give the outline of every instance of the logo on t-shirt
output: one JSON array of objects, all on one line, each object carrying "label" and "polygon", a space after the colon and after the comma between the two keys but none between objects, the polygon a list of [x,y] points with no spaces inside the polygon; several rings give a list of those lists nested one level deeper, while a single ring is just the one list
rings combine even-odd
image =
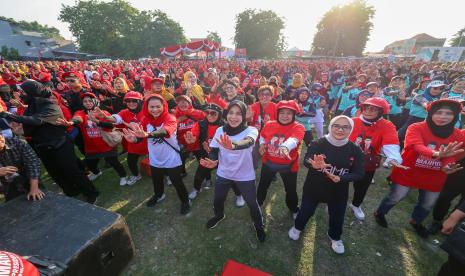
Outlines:
[{"label": "logo on t-shirt", "polygon": [[86,132],[89,138],[94,138],[101,137],[100,129],[97,125],[97,124],[90,120],[88,120],[87,123],[86,128]]},{"label": "logo on t-shirt", "polygon": [[[441,170],[442,166],[441,160],[437,159],[433,159],[432,157],[423,155],[419,155],[416,160],[415,165],[416,167],[434,170]],[[427,147],[432,150],[436,150],[437,147],[435,142],[431,142],[429,143],[428,143]]]},{"label": "logo on t-shirt", "polygon": [[285,139],[285,136],[283,135],[275,134],[268,143],[267,148],[267,153],[271,156],[276,157],[280,157],[279,150],[279,148],[283,143]]}]

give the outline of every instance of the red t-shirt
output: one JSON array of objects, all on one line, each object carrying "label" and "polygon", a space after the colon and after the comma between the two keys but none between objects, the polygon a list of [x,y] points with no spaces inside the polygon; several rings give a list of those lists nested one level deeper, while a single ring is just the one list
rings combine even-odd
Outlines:
[{"label": "red t-shirt", "polygon": [[[144,138],[142,142],[136,143],[128,143],[127,146],[127,152],[130,153],[140,155],[144,155],[148,154],[147,143],[146,138]],[[143,117],[142,112],[135,114],[131,112],[127,109],[123,109],[125,110],[121,110],[118,114],[124,122],[129,123],[133,122],[137,123],[141,123]],[[125,128],[127,127],[123,124],[119,125],[117,126],[121,128]]]},{"label": "red t-shirt", "polygon": [[[254,104],[250,105],[250,109],[252,110],[253,114],[252,120],[250,124],[249,125],[254,127],[258,129],[260,131],[262,127],[261,122],[263,122],[265,118],[269,116],[269,121],[276,120],[277,115],[276,104],[272,102],[268,103],[261,113],[260,102],[255,102]],[[263,118],[261,115],[263,111]]]},{"label": "red t-shirt", "polygon": [[[200,127],[199,122],[196,122],[192,128],[191,131],[193,135],[193,136],[197,138],[195,143],[193,143],[191,147],[193,148],[200,149],[200,147],[203,145],[200,145]],[[219,125],[209,124],[208,123],[207,134],[207,139],[206,141],[208,144],[209,145],[215,134],[217,129],[218,129]]]},{"label": "red t-shirt", "polygon": [[[282,125],[275,121],[268,121],[264,126],[260,134],[260,140],[264,138],[266,149],[261,161],[265,164],[268,160],[272,163],[279,164],[292,164],[291,171],[293,172],[297,172],[299,167],[299,155],[300,145],[305,133],[305,127],[301,124],[297,122],[294,122],[288,125]],[[288,138],[294,138],[298,140],[298,144],[296,148],[292,149],[289,154],[292,159],[288,159],[285,157],[281,157],[278,152],[279,146],[283,144]]]},{"label": "red t-shirt", "polygon": [[178,121],[177,136],[179,144],[182,145],[186,146],[187,150],[190,151],[195,151],[199,149],[199,147],[195,147],[195,143],[193,144],[189,144],[185,141],[185,137],[184,137],[187,132],[191,130],[196,122],[205,118],[205,113],[199,110],[198,110],[191,108],[189,111],[185,112],[179,110],[179,107],[176,112],[176,118],[185,117],[185,119],[181,121]]},{"label": "red t-shirt", "polygon": [[[465,140],[463,135],[459,129],[455,129],[452,135],[444,139],[433,135],[426,122],[425,121],[413,124],[407,129],[405,141],[405,147],[402,153],[403,165],[411,168],[407,170],[394,167],[391,176],[392,182],[405,186],[435,192],[441,191],[448,175],[441,171],[442,167],[448,164],[456,161],[456,157],[444,158],[432,158],[432,150],[439,150],[441,145],[445,145],[455,141],[464,142]],[[422,149],[422,153],[418,152]]]},{"label": "red t-shirt", "polygon": [[358,117],[353,118],[354,123],[354,127],[352,132],[349,138],[349,140],[360,146],[363,152],[368,155],[370,154],[379,155],[383,146],[386,145],[399,145],[398,135],[394,124],[389,121],[385,119],[381,119],[371,125],[365,125],[362,120]]},{"label": "red t-shirt", "polygon": [[[101,128],[99,127],[93,122],[87,119],[87,115],[84,110],[80,110],[75,112],[74,117],[78,117],[82,119],[82,123],[79,126],[82,135],[84,140],[84,146],[86,154],[91,154],[102,153],[107,152],[113,150],[113,147],[110,147],[103,139],[101,135]],[[105,115],[109,116],[110,114],[104,110]]]}]

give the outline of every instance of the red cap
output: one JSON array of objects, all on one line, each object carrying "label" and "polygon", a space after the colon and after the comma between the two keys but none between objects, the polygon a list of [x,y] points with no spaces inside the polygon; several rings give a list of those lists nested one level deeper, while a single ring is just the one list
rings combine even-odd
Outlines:
[{"label": "red cap", "polygon": [[383,110],[383,114],[388,114],[390,110],[390,106],[388,102],[383,98],[379,97],[373,97],[368,99],[361,105],[369,105],[381,108]]},{"label": "red cap", "polygon": [[160,78],[153,78],[151,83],[153,84],[156,83],[164,84],[164,80]]},{"label": "red cap", "polygon": [[288,109],[292,110],[297,113],[301,112],[301,108],[299,106],[295,101],[291,100],[292,101],[280,101],[276,106],[276,108],[277,110],[282,109]]},{"label": "red cap", "polygon": [[5,261],[1,264],[2,270],[2,275],[15,276],[40,276],[38,269],[32,264],[26,260],[15,254],[8,252],[4,251],[0,251],[0,258]]},{"label": "red cap", "polygon": [[97,98],[95,94],[90,92],[87,92],[80,95],[80,97],[81,101],[84,97],[88,97],[97,99]]},{"label": "red cap", "polygon": [[69,77],[72,77],[80,79],[84,77],[83,76],[80,72],[73,71],[69,71],[64,73],[63,72],[62,78],[65,79]]},{"label": "red cap", "polygon": [[435,105],[442,104],[446,104],[455,105],[457,106],[459,110],[463,107],[462,106],[461,102],[456,100],[448,99],[444,98],[446,99],[440,99],[429,103],[426,108],[427,112],[431,112],[430,111]]},{"label": "red cap", "polygon": [[143,97],[141,93],[134,91],[130,91],[126,93],[124,97],[124,100],[132,99],[137,100],[143,101]]}]

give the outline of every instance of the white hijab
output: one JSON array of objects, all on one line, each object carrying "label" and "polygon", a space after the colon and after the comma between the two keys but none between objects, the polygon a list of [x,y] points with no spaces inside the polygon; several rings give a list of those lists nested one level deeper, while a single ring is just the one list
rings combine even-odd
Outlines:
[{"label": "white hijab", "polygon": [[[324,136],[328,142],[334,146],[339,147],[341,147],[345,145],[349,142],[349,137],[353,130],[354,124],[353,120],[349,117],[344,115],[340,115],[333,118],[332,119],[329,124],[328,128],[328,132],[329,133]],[[337,120],[342,118],[346,119],[349,123],[351,127],[351,129],[346,139],[339,140],[333,137],[331,133],[332,127],[332,126]]]}]

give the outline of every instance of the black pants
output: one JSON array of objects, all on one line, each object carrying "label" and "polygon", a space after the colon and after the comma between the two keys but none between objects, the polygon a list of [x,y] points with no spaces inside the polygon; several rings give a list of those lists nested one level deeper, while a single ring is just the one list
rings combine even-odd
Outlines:
[{"label": "black pants", "polygon": [[[449,211],[450,206],[453,199],[460,195],[461,195],[461,201],[463,201],[465,197],[465,187],[464,183],[465,179],[465,170],[461,170],[453,174],[449,175],[443,188],[437,200],[433,209],[433,219],[437,221],[442,221]],[[460,162],[463,167],[464,162]]]},{"label": "black pants", "polygon": [[[285,173],[279,173],[283,181],[286,194],[286,204],[289,209],[292,213],[298,212],[298,197],[296,189],[297,176],[297,172],[289,172]],[[276,172],[271,170],[266,164],[262,165],[260,180],[257,190],[257,201],[261,207],[267,196],[267,191],[271,184]]]},{"label": "black pants", "polygon": [[461,276],[465,275],[465,264],[460,262],[459,260],[450,255],[449,254],[448,260],[447,262],[443,264],[440,270],[437,275],[438,276]]},{"label": "black pants", "polygon": [[222,217],[224,214],[224,203],[226,200],[229,190],[234,183],[238,188],[243,196],[245,201],[249,208],[251,217],[254,223],[255,229],[263,229],[263,219],[260,207],[258,204],[256,195],[255,180],[247,181],[235,181],[221,177],[217,175],[215,187],[214,204],[214,212],[216,217]]},{"label": "black pants", "polygon": [[360,181],[356,181],[353,183],[354,191],[352,202],[352,205],[359,207],[362,203],[366,195],[368,189],[371,184],[373,178],[375,173],[375,171],[370,171],[372,172],[365,172],[364,176]]},{"label": "black pants", "polygon": [[313,134],[312,130],[307,130],[309,131],[305,131],[304,137],[303,140],[306,146],[308,147],[311,142],[312,142],[313,138]]},{"label": "black pants", "polygon": [[2,183],[5,185],[4,188],[5,189],[4,193],[5,201],[7,202],[21,195],[28,193],[30,187],[30,183],[28,180],[21,176],[14,178],[14,180],[10,183]]},{"label": "black pants", "polygon": [[169,177],[172,183],[176,190],[177,194],[179,198],[182,203],[188,203],[188,196],[186,188],[184,184],[181,176],[182,166],[171,168],[159,168],[151,166],[151,173],[152,181],[154,188],[154,193],[157,198],[160,198],[164,193],[164,178],[166,174]]},{"label": "black pants", "polygon": [[[341,235],[342,235],[344,219],[345,212],[347,205],[347,201],[341,202],[327,202],[329,217],[329,227],[328,234],[332,240],[340,240]],[[303,231],[308,221],[314,214],[317,207],[320,202],[311,198],[307,196],[303,195],[302,200],[301,207],[297,216],[295,220],[295,229]]]},{"label": "black pants", "polygon": [[138,176],[139,174],[139,157],[141,157],[141,155],[136,154],[132,153],[128,153],[127,156],[127,161],[128,167],[130,171],[133,176]]},{"label": "black pants", "polygon": [[[126,177],[127,175],[125,170],[123,166],[119,161],[117,156],[112,156],[108,157],[104,157],[104,160],[116,171],[120,178],[121,177]],[[98,168],[98,164],[100,160],[100,158],[90,159],[85,159],[88,168],[93,174],[97,174],[100,173],[100,169]]]},{"label": "black pants", "polygon": [[74,146],[72,142],[67,139],[63,145],[56,149],[43,147],[39,147],[38,150],[40,158],[49,174],[56,183],[62,188],[66,196],[75,196],[81,193],[88,197],[98,196],[98,191],[88,178],[85,176],[83,171],[78,166],[77,158],[74,152]]},{"label": "black pants", "polygon": [[186,162],[186,161],[188,158],[190,154],[191,153],[185,150],[181,150],[180,155],[182,163],[181,173],[187,173],[185,166]]},{"label": "black pants", "polygon": [[402,115],[401,113],[399,114],[392,114],[388,115],[390,121],[396,126],[396,130],[399,130],[404,124],[403,120],[402,119]]}]

